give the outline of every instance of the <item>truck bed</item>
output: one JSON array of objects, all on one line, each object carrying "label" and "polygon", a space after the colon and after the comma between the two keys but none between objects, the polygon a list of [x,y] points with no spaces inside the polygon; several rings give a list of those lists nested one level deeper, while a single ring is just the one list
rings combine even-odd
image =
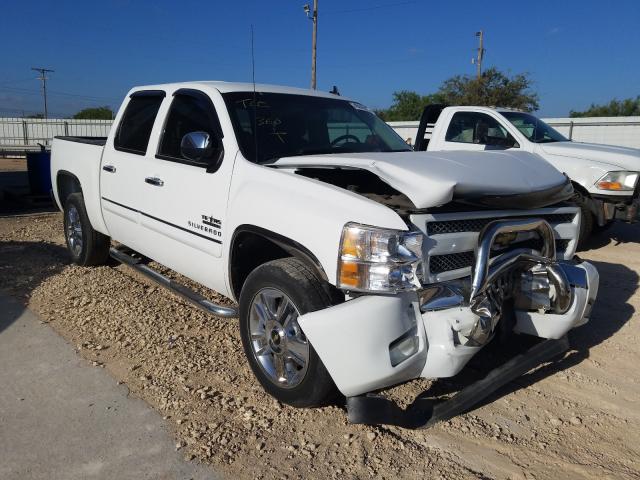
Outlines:
[{"label": "truck bed", "polygon": [[56,136],[53,141],[51,149],[51,176],[55,200],[61,210],[65,199],[59,198],[58,183],[60,177],[72,178],[74,182],[79,183],[81,191],[85,193],[84,200],[88,216],[93,228],[102,233],[107,233],[106,226],[103,221],[100,206],[100,185],[101,161],[106,139],[102,137],[90,137]]},{"label": "truck bed", "polygon": [[89,144],[101,146],[105,146],[108,137],[100,137],[78,136],[55,136],[54,138],[58,139],[72,142]]}]

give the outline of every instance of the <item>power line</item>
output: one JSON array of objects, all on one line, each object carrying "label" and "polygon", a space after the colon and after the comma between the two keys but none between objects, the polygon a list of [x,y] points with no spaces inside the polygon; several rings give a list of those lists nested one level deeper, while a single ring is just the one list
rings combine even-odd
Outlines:
[{"label": "power line", "polygon": [[[100,101],[114,101],[118,102],[122,99],[114,97],[105,97],[84,95],[58,91],[52,90],[47,91],[48,96],[61,96],[68,97],[91,100]],[[19,93],[32,94],[39,94],[39,92],[34,90],[17,87],[7,87],[0,85],[0,90],[2,90]]]},{"label": "power line", "polygon": [[42,82],[43,91],[44,105],[44,119],[48,118],[47,105],[47,99],[46,82],[47,78],[46,73],[54,73],[54,70],[41,67],[32,67],[31,70],[40,72],[40,76],[39,78]]}]

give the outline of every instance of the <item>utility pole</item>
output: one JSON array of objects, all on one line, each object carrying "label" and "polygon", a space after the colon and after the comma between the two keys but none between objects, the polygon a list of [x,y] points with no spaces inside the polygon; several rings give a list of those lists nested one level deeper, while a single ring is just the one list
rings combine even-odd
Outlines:
[{"label": "utility pole", "polygon": [[317,34],[318,12],[318,0],[314,0],[313,5],[313,11],[311,12],[309,4],[304,5],[304,10],[308,18],[313,21],[312,42],[312,54],[311,77],[311,88],[316,89],[317,82],[316,81],[316,63],[317,41]]},{"label": "utility pole", "polygon": [[42,81],[43,90],[44,106],[44,118],[47,119],[48,117],[47,101],[46,82],[47,78],[46,73],[54,72],[54,70],[40,67],[32,67],[31,69],[40,73],[40,77],[37,78]]},{"label": "utility pole", "polygon": [[477,78],[481,80],[482,70],[482,63],[485,51],[483,44],[483,31],[481,30],[475,33],[475,37],[479,37],[479,46],[477,50],[477,58],[471,61],[476,64],[477,70]]}]

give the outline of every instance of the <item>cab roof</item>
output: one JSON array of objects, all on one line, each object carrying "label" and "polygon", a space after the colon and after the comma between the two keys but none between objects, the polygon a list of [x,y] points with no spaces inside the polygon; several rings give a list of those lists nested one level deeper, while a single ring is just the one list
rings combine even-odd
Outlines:
[{"label": "cab roof", "polygon": [[[139,86],[132,88],[129,94],[142,90],[162,90],[173,91],[182,88],[203,89],[212,88],[217,89],[220,93],[241,92],[253,92],[255,84],[247,82],[206,81],[189,81],[187,82],[181,82],[162,84]],[[278,93],[303,95],[337,99],[349,100],[350,99],[330,93],[317,90],[257,83],[255,87],[256,92]]]}]

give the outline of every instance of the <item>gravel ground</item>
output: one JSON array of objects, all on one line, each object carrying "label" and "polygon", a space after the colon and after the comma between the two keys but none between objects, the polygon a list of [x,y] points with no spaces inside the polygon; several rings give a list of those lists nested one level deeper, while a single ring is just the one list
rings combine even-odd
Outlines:
[{"label": "gravel ground", "polygon": [[[573,349],[561,361],[541,367],[495,395],[492,401],[467,414],[423,431],[349,425],[341,405],[312,410],[298,410],[278,403],[261,390],[244,359],[235,321],[211,318],[122,265],[86,269],[70,265],[64,247],[60,213],[0,218],[0,288],[23,300],[97,368],[105,368],[128,387],[131,395],[142,398],[162,413],[176,437],[176,447],[188,458],[198,458],[233,478],[483,478],[516,479],[567,478],[640,478],[640,433],[638,324],[640,256],[640,226],[619,225],[595,239],[593,248],[580,254],[596,263],[601,275],[600,295],[590,323],[571,333]],[[463,376],[439,382],[416,381],[394,389],[388,394],[405,404],[428,387],[431,394],[446,394],[467,384],[479,370],[488,367],[481,362]],[[199,290],[215,299],[215,293]]]}]

